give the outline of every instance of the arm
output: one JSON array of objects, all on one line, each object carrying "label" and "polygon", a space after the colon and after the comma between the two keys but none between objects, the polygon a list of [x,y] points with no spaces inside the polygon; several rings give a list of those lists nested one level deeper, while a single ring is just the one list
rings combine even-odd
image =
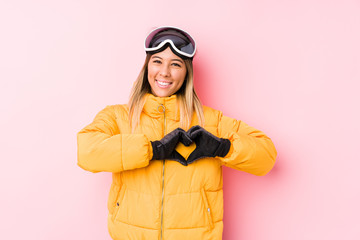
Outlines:
[{"label": "arm", "polygon": [[121,134],[118,127],[113,106],[108,106],[98,113],[92,123],[88,125],[79,132],[77,133],[78,155],[78,165],[85,170],[95,173],[103,171],[108,172],[117,172],[139,168],[147,166],[152,156],[152,147],[150,142],[144,134]]},{"label": "arm", "polygon": [[220,113],[218,129],[219,137],[229,139],[232,144],[228,153],[224,158],[220,158],[222,162],[225,166],[260,176],[265,175],[272,169],[275,163],[277,152],[273,143],[269,137],[268,137],[262,132],[252,127],[241,121],[224,116]]}]

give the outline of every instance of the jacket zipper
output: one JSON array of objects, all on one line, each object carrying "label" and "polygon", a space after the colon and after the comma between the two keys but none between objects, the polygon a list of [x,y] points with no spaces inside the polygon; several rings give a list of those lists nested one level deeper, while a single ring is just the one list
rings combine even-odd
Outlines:
[{"label": "jacket zipper", "polygon": [[[164,192],[164,183],[165,165],[165,158],[163,161],[162,182],[162,192],[161,209],[161,228],[160,239],[162,240],[163,238],[163,216]],[[166,132],[166,112],[165,114],[166,109],[164,105],[162,104],[161,103],[158,109],[160,112],[159,108],[161,108],[163,113],[164,122],[163,123],[163,137],[165,136]]]}]

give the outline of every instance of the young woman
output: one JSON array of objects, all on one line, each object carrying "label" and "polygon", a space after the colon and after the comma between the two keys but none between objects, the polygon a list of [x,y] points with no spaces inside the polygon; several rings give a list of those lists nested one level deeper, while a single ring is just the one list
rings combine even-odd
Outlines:
[{"label": "young woman", "polygon": [[271,139],[262,132],[241,121],[224,116],[221,112],[202,105],[194,90],[192,61],[196,50],[195,40],[186,32],[176,27],[160,27],[150,32],[145,42],[146,57],[144,65],[134,85],[128,104],[108,105],[96,115],[94,120],[77,134],[78,146],[78,165],[85,170],[93,172],[112,172],[113,179],[108,200],[108,226],[111,237],[116,240],[125,239],[137,240],[222,239],[223,225],[223,192],[222,165],[260,176],[269,172],[274,165],[277,153]]}]

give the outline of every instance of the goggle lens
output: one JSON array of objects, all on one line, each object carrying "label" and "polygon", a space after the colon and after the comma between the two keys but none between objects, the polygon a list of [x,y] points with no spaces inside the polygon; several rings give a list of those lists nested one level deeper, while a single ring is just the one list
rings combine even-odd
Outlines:
[{"label": "goggle lens", "polygon": [[185,41],[185,40],[176,36],[164,36],[159,38],[158,38],[152,43],[151,43],[149,47],[151,48],[159,46],[160,44],[166,40],[171,40],[177,49],[181,51],[186,53],[191,54],[194,52],[194,49],[192,45],[189,41]]}]

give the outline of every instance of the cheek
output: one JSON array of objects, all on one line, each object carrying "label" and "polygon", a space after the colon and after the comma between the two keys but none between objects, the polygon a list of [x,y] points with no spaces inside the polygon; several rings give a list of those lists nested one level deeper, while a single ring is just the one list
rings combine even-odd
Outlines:
[{"label": "cheek", "polygon": [[149,63],[147,69],[147,75],[149,79],[151,78],[155,78],[156,75],[159,70],[158,67],[155,66]]},{"label": "cheek", "polygon": [[180,84],[181,82],[181,85],[184,81],[186,76],[186,71],[182,71],[177,73],[177,78]]},{"label": "cheek", "polygon": [[182,86],[185,81],[185,76],[183,76],[180,82],[180,86]]},{"label": "cheek", "polygon": [[149,79],[153,76],[153,72],[152,68],[149,68],[148,66],[147,75],[148,79]]}]

